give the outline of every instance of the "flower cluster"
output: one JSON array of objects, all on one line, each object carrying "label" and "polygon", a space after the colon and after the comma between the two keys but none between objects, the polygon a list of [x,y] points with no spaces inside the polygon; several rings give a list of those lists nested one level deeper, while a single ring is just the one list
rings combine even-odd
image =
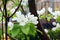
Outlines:
[{"label": "flower cluster", "polygon": [[54,20],[55,19],[59,16],[60,16],[60,11],[54,11],[54,13],[51,7],[49,7],[48,10],[53,16]]},{"label": "flower cluster", "polygon": [[[28,13],[27,14],[27,15],[22,14],[21,11],[17,11],[19,12],[16,12],[16,17],[12,18],[12,21],[16,20],[19,24],[19,25],[23,26],[27,24],[28,23],[33,23],[35,26],[38,22],[37,20],[38,18],[39,17],[35,17],[32,13],[32,16],[30,12]],[[8,26],[12,27],[10,26],[13,25],[12,22],[10,22],[9,21]],[[11,29],[12,29],[12,28],[11,27]]]},{"label": "flower cluster", "polygon": [[20,11],[18,12],[16,12],[16,16],[18,16],[16,18],[18,23],[23,26],[27,23],[31,22],[32,23],[36,25],[38,23],[37,19],[39,19],[33,15],[31,15],[30,11],[27,15],[23,15]]},{"label": "flower cluster", "polygon": [[[60,17],[60,11],[54,11],[53,13],[53,9],[50,7],[49,6],[47,10],[52,14],[54,19],[56,19],[59,15]],[[47,9],[43,8],[39,11],[37,11],[38,15],[41,16],[44,12],[45,14],[45,10]]]}]

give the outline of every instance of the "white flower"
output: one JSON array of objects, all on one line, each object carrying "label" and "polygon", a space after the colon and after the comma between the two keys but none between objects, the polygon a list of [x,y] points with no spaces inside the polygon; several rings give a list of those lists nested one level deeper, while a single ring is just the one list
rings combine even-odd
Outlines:
[{"label": "white flower", "polygon": [[58,27],[53,27],[52,29],[54,32],[57,28]]},{"label": "white flower", "polygon": [[9,31],[10,30],[12,30],[14,24],[12,22],[8,22]]},{"label": "white flower", "polygon": [[49,7],[48,10],[53,16],[54,20],[55,19],[59,16],[60,16],[60,11],[55,11],[53,12],[52,8]]},{"label": "white flower", "polygon": [[21,15],[19,16],[21,17],[17,17],[17,22],[19,22],[19,26],[20,25],[24,26],[28,21],[28,20],[23,14]]},{"label": "white flower", "polygon": [[47,33],[48,33],[48,30],[46,29],[43,30]]},{"label": "white flower", "polygon": [[18,24],[23,26],[30,22],[31,23],[35,24],[35,25],[39,22],[37,21],[38,17],[33,16],[35,15],[31,15],[30,11],[27,15],[23,15],[20,11],[18,12],[16,12],[16,16],[18,16],[12,19],[13,20],[17,20],[18,23],[20,23]]},{"label": "white flower", "polygon": [[29,13],[25,16],[27,17],[29,21],[27,22],[31,22],[36,25],[38,23],[37,19],[39,18],[37,16],[36,18],[33,14],[32,16],[31,13]]},{"label": "white flower", "polygon": [[43,8],[39,11],[37,11],[37,12],[39,16],[43,14],[45,12],[45,8]]},{"label": "white flower", "polygon": [[56,19],[59,15],[60,17],[60,11],[54,11],[53,13],[52,8],[48,8],[50,9],[48,11],[52,14],[54,19]]},{"label": "white flower", "polygon": [[56,12],[51,12],[51,14],[52,14],[54,19],[56,19],[58,15]]},{"label": "white flower", "polygon": [[12,18],[12,22],[13,21],[17,20],[17,17],[13,17],[15,18]]},{"label": "white flower", "polygon": [[58,23],[57,22],[56,27],[53,27],[52,30],[54,31],[58,28],[60,27],[60,24]]},{"label": "white flower", "polygon": [[19,17],[22,15],[21,11],[17,11],[19,12],[16,12],[16,16]]},{"label": "white flower", "polygon": [[52,22],[52,23],[55,27],[56,23],[56,22]]},{"label": "white flower", "polygon": [[48,7],[48,11],[51,12],[52,12],[52,8],[50,7]]},{"label": "white flower", "polygon": [[24,18],[20,19],[20,25],[24,26],[27,22],[28,24],[28,19],[27,18]]},{"label": "white flower", "polygon": [[56,26],[56,27],[60,27],[60,24],[58,22]]}]

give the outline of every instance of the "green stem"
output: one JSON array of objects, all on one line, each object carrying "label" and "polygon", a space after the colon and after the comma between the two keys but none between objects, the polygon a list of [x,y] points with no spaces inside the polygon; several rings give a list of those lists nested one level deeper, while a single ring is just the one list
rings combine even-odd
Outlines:
[{"label": "green stem", "polygon": [[43,34],[40,30],[36,29],[36,31],[37,31],[43,35]]}]

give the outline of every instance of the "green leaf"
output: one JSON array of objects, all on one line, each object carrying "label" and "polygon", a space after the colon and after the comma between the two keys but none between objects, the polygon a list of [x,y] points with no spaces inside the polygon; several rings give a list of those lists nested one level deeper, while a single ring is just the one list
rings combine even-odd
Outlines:
[{"label": "green leaf", "polygon": [[56,21],[60,23],[60,16],[58,16],[56,20]]},{"label": "green leaf", "polygon": [[14,4],[12,6],[13,8],[19,5],[19,0],[13,0],[14,2]]},{"label": "green leaf", "polygon": [[43,15],[38,18],[41,19],[45,18],[45,15]]},{"label": "green leaf", "polygon": [[35,36],[36,32],[36,30],[34,29],[36,29],[34,24],[32,23],[30,23],[30,32],[29,30],[30,33],[28,34]]},{"label": "green leaf", "polygon": [[15,24],[11,32],[12,36],[15,37],[19,34],[20,30],[20,26],[17,24]]},{"label": "green leaf", "polygon": [[51,13],[50,15],[49,13],[46,17],[49,22],[52,17]]},{"label": "green leaf", "polygon": [[27,25],[21,27],[22,32],[27,35],[29,34],[30,27],[29,24],[25,24]]}]

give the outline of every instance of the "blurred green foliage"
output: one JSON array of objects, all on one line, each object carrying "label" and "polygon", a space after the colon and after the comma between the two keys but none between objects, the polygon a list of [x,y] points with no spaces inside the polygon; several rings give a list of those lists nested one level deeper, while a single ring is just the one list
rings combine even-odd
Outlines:
[{"label": "blurred green foliage", "polygon": [[56,20],[59,24],[60,22],[60,16],[58,16]]},{"label": "blurred green foliage", "polygon": [[[34,39],[38,40],[36,39],[40,40],[40,39],[37,34],[36,29],[34,24],[30,23],[26,24],[25,26],[21,26],[17,24],[14,24],[14,25],[13,29],[8,31],[9,34],[13,37],[19,40],[36,40]],[[36,37],[36,38],[35,39],[35,37]]]}]

